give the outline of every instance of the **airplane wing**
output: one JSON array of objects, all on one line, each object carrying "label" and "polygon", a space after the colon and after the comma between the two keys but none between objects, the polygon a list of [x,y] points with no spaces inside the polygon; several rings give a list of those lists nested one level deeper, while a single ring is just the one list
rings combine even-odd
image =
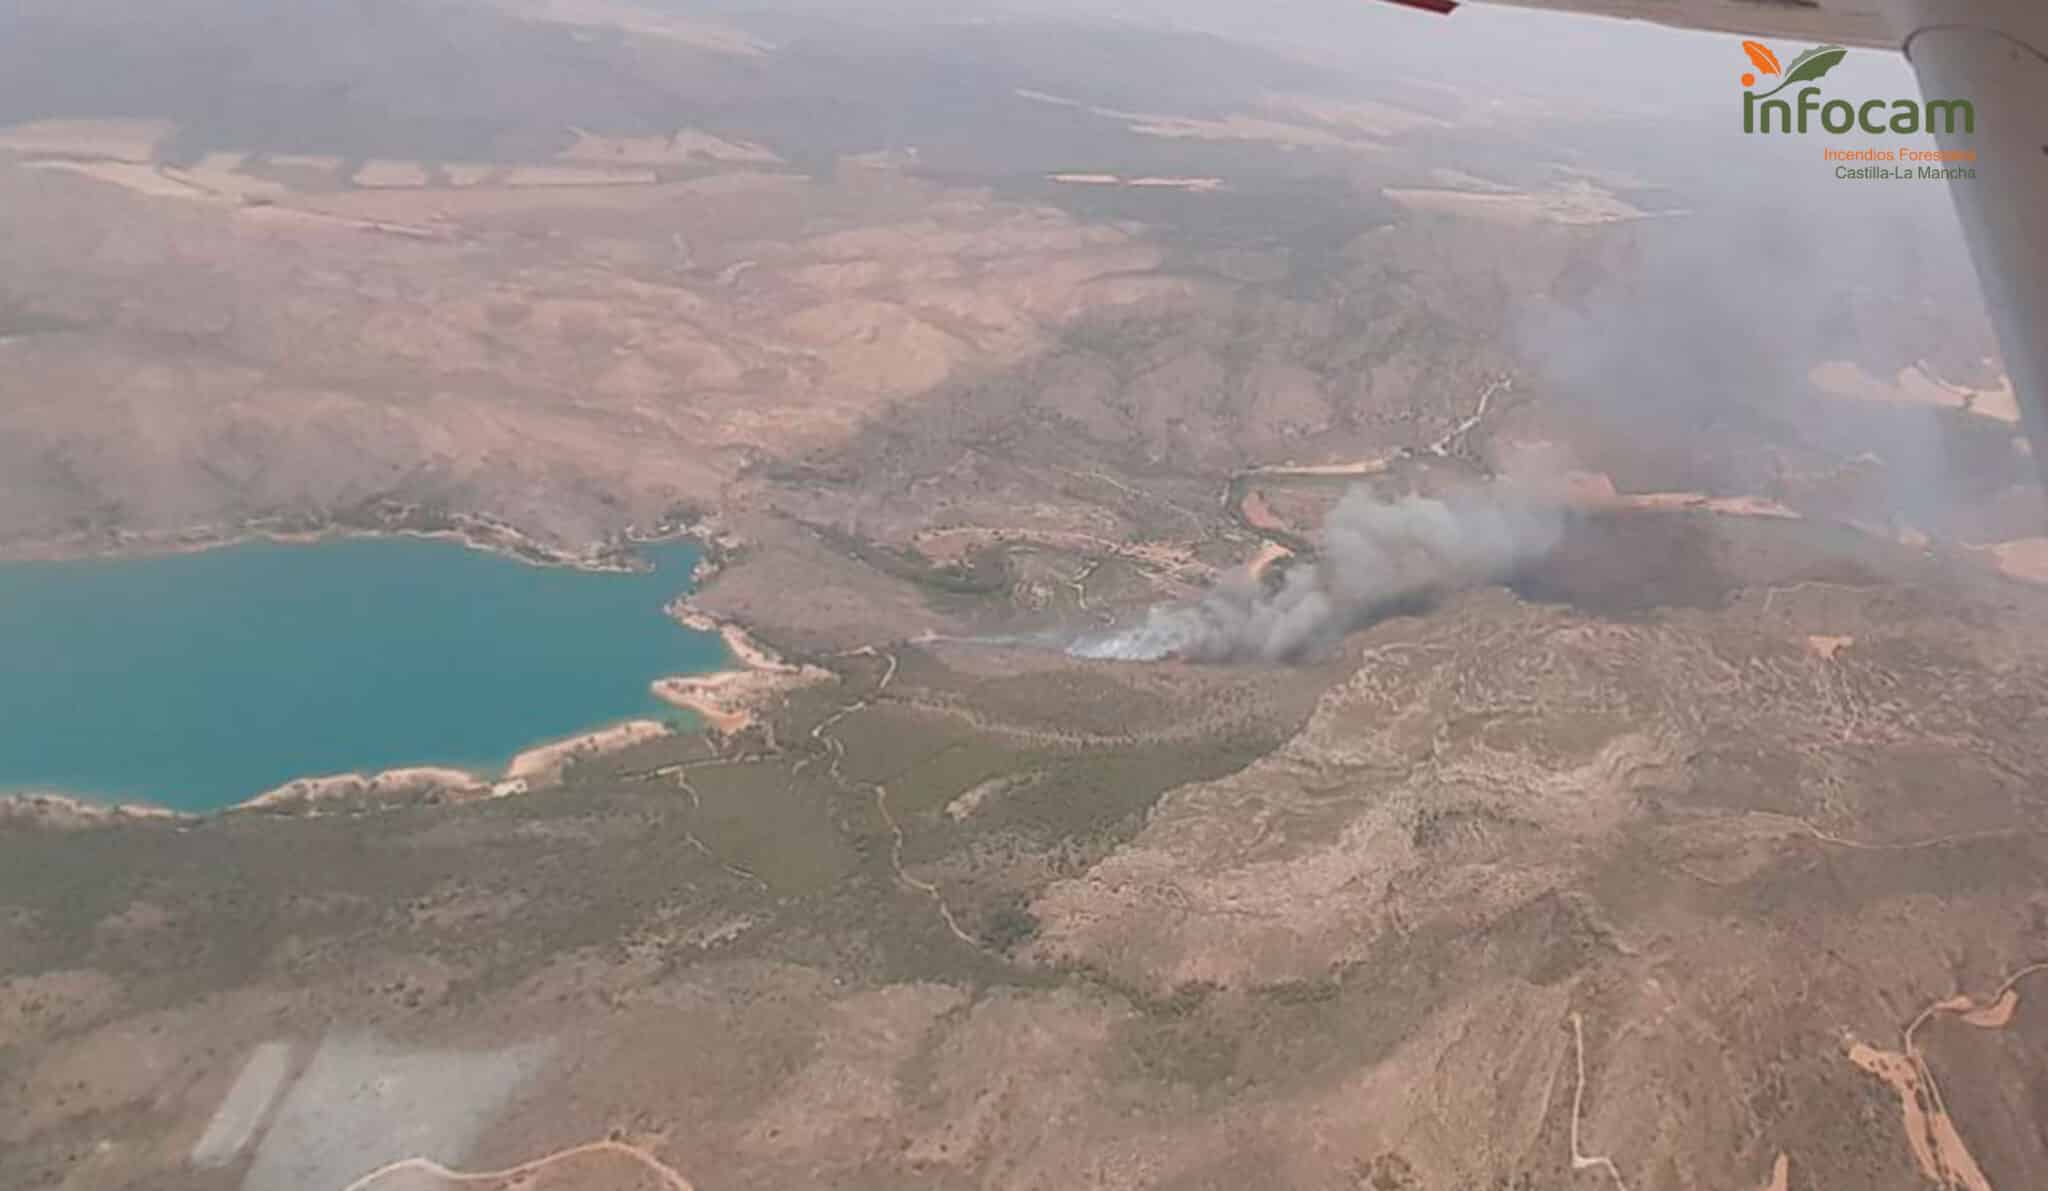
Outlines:
[{"label": "airplane wing", "polygon": [[[1970,175],[1947,177],[2020,404],[2037,469],[2048,487],[2048,0],[1484,0],[1493,3],[1645,20],[1679,27],[1801,41],[1901,49],[1914,67],[1926,100],[1966,100],[1972,109],[1973,127],[1933,128],[1942,150],[1971,150]],[[1390,0],[1395,3],[1447,14],[1460,6],[1458,0]],[[1859,132],[1851,137],[1859,148],[1875,139]]]},{"label": "airplane wing", "polygon": [[1897,49],[1898,45],[1878,8],[1879,0],[1483,0],[1515,6],[1587,13],[1610,17],[1643,20],[1673,26],[1760,37],[1778,37],[1836,44]]}]

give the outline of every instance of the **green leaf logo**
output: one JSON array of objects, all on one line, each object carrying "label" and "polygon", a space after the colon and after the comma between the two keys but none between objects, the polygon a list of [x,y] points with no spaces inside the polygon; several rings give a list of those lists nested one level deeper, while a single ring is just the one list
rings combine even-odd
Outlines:
[{"label": "green leaf logo", "polygon": [[1809,49],[1794,59],[1785,69],[1783,78],[1778,86],[1757,97],[1764,98],[1795,84],[1818,81],[1844,60],[1847,50],[1839,46],[1822,46]]}]

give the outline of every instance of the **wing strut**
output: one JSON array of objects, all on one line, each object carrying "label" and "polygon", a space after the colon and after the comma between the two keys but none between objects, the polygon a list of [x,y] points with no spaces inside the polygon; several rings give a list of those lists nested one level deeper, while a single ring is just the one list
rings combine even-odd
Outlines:
[{"label": "wing strut", "polygon": [[1945,124],[1934,130],[1942,149],[1975,149],[1977,177],[1953,179],[1950,186],[2022,411],[2022,419],[2044,487],[2048,487],[2048,53],[2048,7],[2039,0],[1980,0],[1965,6],[1933,0],[1893,0],[1906,51],[1928,100],[1965,99],[1974,107],[1974,135]]}]

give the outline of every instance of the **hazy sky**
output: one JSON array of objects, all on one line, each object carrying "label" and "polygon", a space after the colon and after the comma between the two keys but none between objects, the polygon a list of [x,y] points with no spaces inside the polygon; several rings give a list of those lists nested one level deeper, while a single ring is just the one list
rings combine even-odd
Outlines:
[{"label": "hazy sky", "polygon": [[[1604,98],[1640,110],[1684,110],[1720,106],[1738,92],[1737,80],[1746,66],[1736,36],[1666,28],[1647,23],[1470,3],[1446,17],[1373,0],[767,0],[722,0],[717,6],[730,12],[762,7],[844,15],[859,13],[937,20],[1042,18],[1125,23],[1203,32],[1278,46],[1330,63],[1458,81],[1489,79],[1560,97]],[[1911,71],[1897,54],[1858,50],[1835,76],[1877,93],[1911,93]]]}]

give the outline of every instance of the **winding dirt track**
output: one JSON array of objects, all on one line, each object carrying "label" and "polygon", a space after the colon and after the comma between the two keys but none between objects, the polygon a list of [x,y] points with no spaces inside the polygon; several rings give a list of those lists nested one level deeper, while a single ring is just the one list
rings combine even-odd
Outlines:
[{"label": "winding dirt track", "polygon": [[532,1175],[557,1163],[596,1153],[610,1153],[630,1158],[660,1179],[670,1191],[695,1191],[694,1186],[681,1174],[642,1148],[622,1142],[607,1139],[568,1148],[515,1166],[493,1171],[469,1172],[457,1171],[426,1158],[414,1157],[387,1164],[347,1185],[342,1191],[364,1191],[386,1177],[405,1171],[420,1171],[449,1182],[465,1184],[499,1182]]},{"label": "winding dirt track", "polygon": [[912,876],[904,868],[902,857],[906,841],[905,833],[888,806],[886,785],[879,783],[856,783],[844,775],[841,765],[845,752],[844,743],[830,731],[839,721],[869,706],[884,694],[899,669],[898,655],[869,646],[850,652],[884,657],[886,670],[870,693],[845,705],[814,727],[810,735],[829,757],[828,777],[843,789],[854,790],[865,784],[873,792],[878,813],[891,833],[890,857],[893,873],[898,881],[930,899],[943,924],[956,939],[978,951],[983,949],[981,942],[961,927],[942,891],[934,884]]},{"label": "winding dirt track", "polygon": [[1584,1046],[1582,1014],[1573,1011],[1570,1018],[1574,1036],[1576,1076],[1570,1126],[1570,1150],[1571,1166],[1574,1171],[1597,1168],[1606,1170],[1620,1191],[1627,1191],[1627,1185],[1613,1160],[1605,1155],[1587,1155],[1582,1152],[1580,1141],[1580,1125],[1585,1076]]},{"label": "winding dirt track", "polygon": [[1993,1185],[1967,1147],[1948,1110],[1935,1076],[1914,1038],[1919,1029],[1935,1015],[1954,1015],[1975,1028],[1998,1029],[2008,1025],[2019,1001],[2017,986],[2026,978],[2048,970],[2048,962],[2036,962],[2010,975],[1983,1005],[1964,993],[1935,1002],[1923,1009],[1903,1031],[1901,1052],[1883,1051],[1853,1040],[1846,1054],[1851,1063],[1889,1084],[1899,1097],[1906,1140],[1924,1176],[1946,1191],[1996,1191]]}]

